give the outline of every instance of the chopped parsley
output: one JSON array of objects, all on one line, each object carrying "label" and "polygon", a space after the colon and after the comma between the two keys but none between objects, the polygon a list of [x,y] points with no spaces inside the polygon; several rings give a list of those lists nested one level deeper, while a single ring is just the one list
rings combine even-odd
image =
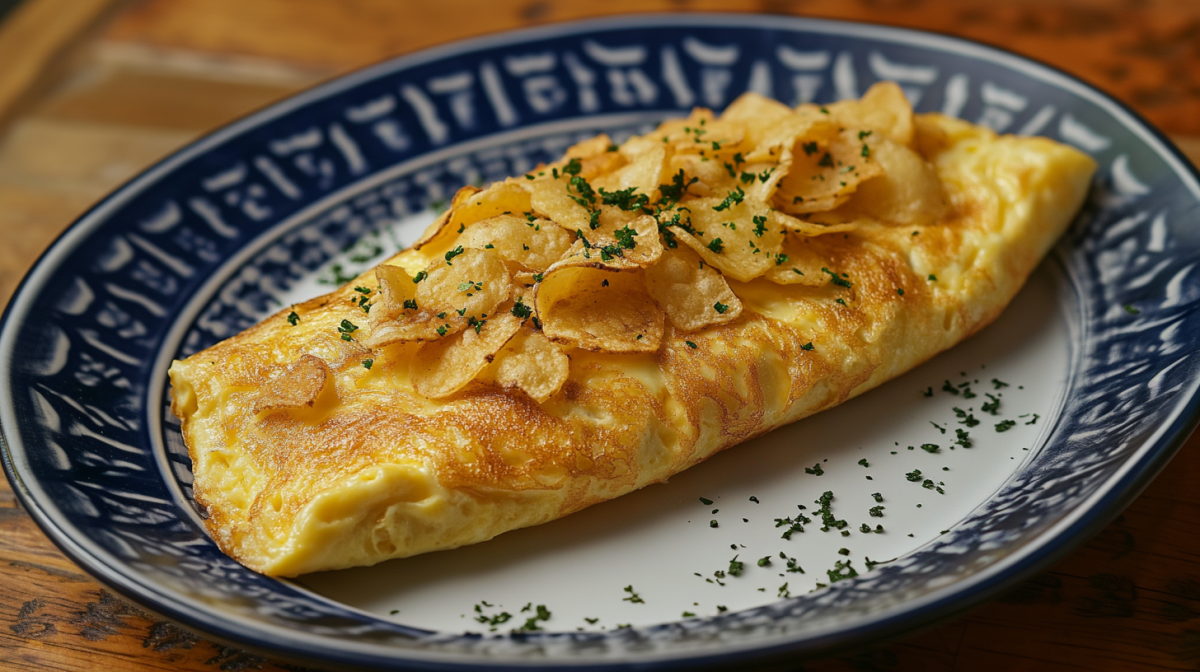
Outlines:
[{"label": "chopped parsley", "polygon": [[532,315],[532,311],[530,307],[523,303],[523,297],[518,297],[511,310],[511,313],[515,316],[521,319],[527,319]]},{"label": "chopped parsley", "polygon": [[922,475],[921,470],[917,469],[905,474],[906,479],[911,482],[918,482],[922,480]]},{"label": "chopped parsley", "polygon": [[771,560],[770,556],[765,556],[759,559],[756,564],[760,567],[763,567],[771,565]]},{"label": "chopped parsley", "polygon": [[853,284],[845,278],[845,274],[839,275],[826,267],[822,267],[822,271],[831,277],[831,283],[837,286],[845,288],[850,288]]},{"label": "chopped parsley", "polygon": [[[541,630],[540,626],[538,625],[539,621],[548,621],[551,616],[551,612],[543,605],[537,605],[535,615],[528,618],[522,626],[516,629],[517,632],[525,632]],[[526,605],[522,610],[523,612],[529,609],[530,605]]]},{"label": "chopped parsley", "polygon": [[723,240],[718,237],[710,241],[707,246],[711,251],[718,254],[722,252],[723,248]]},{"label": "chopped parsley", "polygon": [[927,443],[920,445],[921,449],[929,453],[935,453],[939,452],[939,447],[937,444]]},{"label": "chopped parsley", "polygon": [[825,152],[821,159],[818,162],[818,166],[832,168],[834,167],[834,163],[831,155],[829,152]]},{"label": "chopped parsley", "polygon": [[693,177],[689,180],[686,180],[684,171],[681,167],[676,175],[672,176],[672,183],[669,185],[664,184],[659,186],[659,191],[661,195],[660,204],[663,208],[669,207],[682,199],[691,185],[699,181],[697,177]]},{"label": "chopped parsley", "polygon": [[296,326],[300,321],[299,315],[293,310],[287,315],[286,319],[288,323],[292,326]]},{"label": "chopped parsley", "polygon": [[362,360],[362,364],[365,369],[370,370],[374,364],[374,360],[370,358]]},{"label": "chopped parsley", "polygon": [[1123,308],[1128,314],[1135,315],[1139,314],[1140,310],[1130,304],[1124,304]]},{"label": "chopped parsley", "polygon": [[689,347],[693,349],[697,349],[698,348],[697,344],[689,340],[685,341],[685,342]]},{"label": "chopped parsley", "polygon": [[708,505],[712,505],[714,501],[700,496],[699,501],[707,506]]},{"label": "chopped parsley", "polygon": [[857,577],[859,574],[851,565],[852,561],[848,559],[835,562],[834,569],[828,570],[826,572],[831,584],[844,579]]},{"label": "chopped parsley", "polygon": [[343,319],[338,329],[338,331],[343,341],[352,341],[352,334],[360,328],[348,320]]},{"label": "chopped parsley", "polygon": [[408,310],[418,310],[418,305],[415,299],[406,299],[402,305],[403,309]]},{"label": "chopped parsley", "polygon": [[714,520],[710,520],[710,528],[718,528],[719,524],[717,520],[713,519]]},{"label": "chopped parsley", "polygon": [[806,155],[810,156],[814,154],[818,151],[818,143],[815,141],[810,141],[812,142],[803,143],[802,148]]},{"label": "chopped parsley", "polygon": [[413,281],[414,284],[419,283],[428,277],[428,273],[425,271],[420,271],[414,276]]},{"label": "chopped parsley", "polygon": [[823,525],[820,530],[825,531],[832,529],[844,530],[848,523],[844,520],[840,520],[833,516],[831,508],[831,503],[834,498],[832,491],[825,491],[818,500],[813,501],[821,506],[816,512],[821,516]]},{"label": "chopped parsley", "polygon": [[937,281],[937,277],[933,274],[929,274],[928,276],[928,280],[931,281]]},{"label": "chopped parsley", "polygon": [[624,211],[629,211],[638,210],[647,205],[649,200],[648,196],[644,194],[636,194],[636,187],[630,187],[626,189],[609,192],[602,188],[599,191],[602,204],[607,205],[614,206]]},{"label": "chopped parsley", "polygon": [[1003,432],[1007,431],[1017,424],[1014,420],[1004,420],[994,426],[997,432]]},{"label": "chopped parsley", "polygon": [[875,517],[883,517],[883,511],[887,507],[881,506],[870,507],[869,512],[870,516]]},{"label": "chopped parsley", "polygon": [[448,265],[452,265],[452,259],[464,253],[464,249],[462,245],[460,245],[445,253],[444,257]]},{"label": "chopped parsley", "polygon": [[872,497],[877,503],[883,501],[883,497],[882,494],[877,492],[878,493],[872,493]]},{"label": "chopped parsley", "polygon": [[864,467],[868,467],[870,466],[866,458],[865,458],[858,460],[858,464]]},{"label": "chopped parsley", "polygon": [[729,306],[718,301],[713,306],[714,310],[720,314],[724,314],[728,310]]},{"label": "chopped parsley", "polygon": [[785,263],[789,260],[789,256],[785,254],[781,253],[776,253],[775,266],[779,266]]},{"label": "chopped parsley", "polygon": [[964,448],[971,448],[972,444],[969,438],[969,433],[960,428],[956,428],[956,439],[955,444]]},{"label": "chopped parsley", "polygon": [[805,473],[820,476],[824,474],[824,471],[821,466],[819,462],[811,468],[805,468]]},{"label": "chopped parsley", "polygon": [[814,344],[810,341],[800,346],[802,350],[806,351],[810,351],[814,350]]},{"label": "chopped parsley", "polygon": [[636,604],[644,604],[645,602],[641,596],[633,589],[632,585],[628,585],[623,590],[630,595],[621,599],[623,601],[627,601]]},{"label": "chopped parsley", "polygon": [[997,397],[989,393],[984,393],[991,401],[981,404],[981,410],[996,416],[1000,405],[1000,399]]},{"label": "chopped parsley", "polygon": [[729,567],[727,571],[728,575],[736,577],[741,575],[744,567],[744,563],[737,560],[737,556],[735,554],[734,558],[729,561]]},{"label": "chopped parsley", "polygon": [[733,206],[743,202],[745,195],[744,191],[739,187],[735,187],[720,204],[713,206],[713,211],[725,211]]}]

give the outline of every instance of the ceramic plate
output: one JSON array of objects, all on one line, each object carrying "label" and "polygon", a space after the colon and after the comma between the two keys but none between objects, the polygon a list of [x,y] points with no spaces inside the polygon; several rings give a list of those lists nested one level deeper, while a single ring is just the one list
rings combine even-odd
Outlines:
[{"label": "ceramic plate", "polygon": [[[1168,460],[1196,423],[1200,280],[1197,175],[1158,134],[1117,102],[1062,73],[1007,53],[956,39],[896,29],[779,17],[694,15],[634,17],[547,27],[459,43],[390,61],[316,88],[248,117],[181,151],[120,189],[74,224],[42,257],[9,304],[0,336],[4,465],[23,504],[68,556],[113,588],[157,612],[227,641],[312,663],[448,669],[509,666],[682,668],[756,661],[828,649],[900,632],[979,601],[1062,555],[1114,516]],[[758,91],[791,104],[859,96],[873,81],[897,80],[920,111],[939,111],[1011,133],[1046,135],[1089,152],[1101,166],[1082,214],[1005,314],[982,333],[907,375],[836,409],[732,449],[670,481],[541,527],[509,533],[486,544],[358,569],[277,581],[248,571],[222,554],[206,535],[190,497],[190,464],[168,405],[168,363],[236,333],[281,306],[329,289],[409,242],[458,187],[519,174],[600,130],[620,139],[697,105],[720,109],[743,90]]]}]

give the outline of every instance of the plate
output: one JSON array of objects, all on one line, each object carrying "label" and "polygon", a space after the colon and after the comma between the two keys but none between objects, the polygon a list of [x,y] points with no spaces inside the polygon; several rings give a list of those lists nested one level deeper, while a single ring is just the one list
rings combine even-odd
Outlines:
[{"label": "plate", "polygon": [[[64,552],[98,579],[146,607],[220,639],[311,664],[448,669],[495,667],[687,668],[748,663],[824,651],[902,632],[976,603],[1058,558],[1105,524],[1163,467],[1197,422],[1200,230],[1193,224],[1200,201],[1198,175],[1162,137],[1121,104],[1067,75],[1003,51],[943,36],[867,25],[751,15],[644,15],[519,31],[441,47],[361,70],[249,116],[180,151],[118,190],[77,221],[37,262],[8,306],[0,332],[4,468],[24,506]],[[486,544],[358,569],[279,580],[252,573],[223,555],[206,535],[190,496],[190,463],[169,410],[165,371],[171,360],[234,334],[284,304],[326,289],[406,243],[459,186],[516,175],[600,130],[621,138],[699,105],[718,109],[748,89],[794,103],[857,97],[875,80],[899,81],[919,111],[938,111],[1012,133],[1046,135],[1089,152],[1101,166],[1086,205],[1068,233],[1003,316],[976,337],[901,378],[840,407],[723,453],[672,480],[544,526],[508,533]]]}]

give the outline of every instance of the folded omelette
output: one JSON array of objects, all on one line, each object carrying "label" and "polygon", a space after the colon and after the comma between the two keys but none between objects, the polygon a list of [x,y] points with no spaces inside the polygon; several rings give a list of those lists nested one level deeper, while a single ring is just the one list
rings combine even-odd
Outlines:
[{"label": "folded omelette", "polygon": [[856,396],[914,367],[979,330],[999,314],[1067,226],[1084,198],[1096,165],[1081,152],[1046,139],[1007,136],[938,114],[915,115],[897,85],[874,86],[861,100],[792,108],[749,93],[717,117],[703,109],[618,145],[603,135],[572,147],[562,160],[481,189],[466,187],[416,244],[332,293],[284,310],[237,336],[171,365],[173,402],[193,463],[195,496],[212,537],[226,553],[257,572],[284,576],[361,565],[484,541],[503,532],[552,520],[667,478],[723,449]]}]

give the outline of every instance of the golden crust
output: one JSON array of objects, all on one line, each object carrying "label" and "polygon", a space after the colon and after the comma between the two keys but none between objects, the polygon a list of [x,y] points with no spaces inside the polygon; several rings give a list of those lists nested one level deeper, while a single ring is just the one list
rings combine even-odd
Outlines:
[{"label": "golden crust", "polygon": [[[482,541],[509,530],[545,522],[665,479],[730,446],[853,397],[915,366],[982,328],[999,314],[1066,226],[1084,197],[1094,165],[1085,155],[1047,140],[1004,137],[940,115],[916,116],[914,145],[936,170],[946,194],[946,215],[935,224],[903,227],[862,220],[852,230],[801,239],[850,285],[779,284],[763,278],[728,283],[743,307],[738,318],[685,334],[666,321],[659,349],[648,353],[622,354],[569,349],[570,375],[561,388],[540,405],[521,391],[475,382],[443,399],[431,400],[414,392],[408,371],[418,344],[396,343],[372,350],[338,335],[341,321],[367,322],[352,289],[357,282],[295,308],[301,322],[292,327],[283,311],[246,332],[171,366],[174,407],[194,462],[196,498],[209,511],[208,528],[223,550],[255,570],[279,576],[359,565]],[[599,153],[599,145],[576,151],[596,165],[621,164],[625,159]],[[399,256],[411,261],[423,251],[410,249]]]}]

